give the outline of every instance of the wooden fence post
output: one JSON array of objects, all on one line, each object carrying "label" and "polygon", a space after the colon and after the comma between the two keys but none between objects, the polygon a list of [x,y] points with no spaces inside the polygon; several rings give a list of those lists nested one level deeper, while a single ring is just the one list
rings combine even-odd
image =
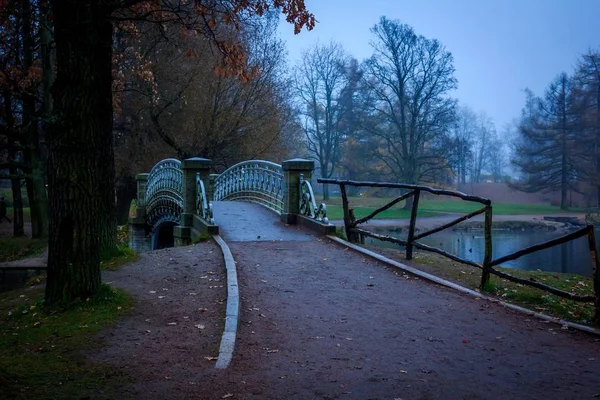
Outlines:
[{"label": "wooden fence post", "polygon": [[594,321],[595,324],[600,324],[600,261],[598,257],[598,253],[596,245],[594,226],[592,225],[588,225],[588,244],[589,248],[592,258],[593,276],[594,296],[594,304],[595,308]]},{"label": "wooden fence post", "polygon": [[414,192],[413,199],[411,214],[409,229],[407,238],[406,253],[406,259],[411,261],[413,250],[413,237],[414,239],[416,221],[420,194],[420,190],[416,189]]},{"label": "wooden fence post", "polygon": [[480,285],[480,290],[483,291],[488,282],[490,278],[490,274],[489,269],[492,267],[490,266],[492,259],[492,219],[493,213],[491,205],[488,205],[485,212],[485,223],[484,228],[485,246],[485,250],[483,263],[482,268],[482,273]]},{"label": "wooden fence post", "polygon": [[340,190],[342,199],[344,226],[346,237],[349,242],[356,242],[356,235],[350,231],[353,227],[353,219],[350,212],[349,207],[347,196],[346,188],[344,184],[340,184]]}]

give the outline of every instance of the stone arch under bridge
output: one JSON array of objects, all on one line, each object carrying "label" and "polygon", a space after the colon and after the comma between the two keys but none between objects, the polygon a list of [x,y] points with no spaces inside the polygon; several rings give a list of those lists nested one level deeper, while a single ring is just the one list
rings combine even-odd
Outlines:
[{"label": "stone arch under bridge", "polygon": [[[314,161],[301,159],[292,159],[279,164],[262,160],[250,160],[239,163],[229,168],[220,174],[211,174],[212,161],[204,158],[192,158],[181,161],[170,158],[159,162],[147,173],[137,174],[137,194],[135,215],[129,218],[130,234],[130,247],[137,251],[147,251],[171,245],[178,246],[190,244],[203,234],[218,234],[218,216],[213,216],[212,201],[246,201],[259,204],[278,214],[281,220],[288,224],[303,224],[323,232],[332,232],[335,228],[327,221],[325,204],[317,206],[310,182],[314,166]],[[165,234],[165,229],[172,233],[172,238]]]}]

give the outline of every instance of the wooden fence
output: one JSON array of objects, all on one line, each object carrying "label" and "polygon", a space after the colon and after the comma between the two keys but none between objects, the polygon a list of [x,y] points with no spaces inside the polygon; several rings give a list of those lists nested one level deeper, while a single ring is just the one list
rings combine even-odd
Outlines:
[{"label": "wooden fence", "polygon": [[[595,306],[595,323],[600,323],[600,262],[595,242],[595,234],[593,225],[588,225],[576,231],[545,242],[528,247],[494,260],[492,258],[492,218],[493,214],[491,201],[485,198],[469,195],[456,191],[432,188],[427,186],[397,183],[326,179],[320,178],[317,182],[322,183],[339,185],[342,199],[345,232],[349,242],[359,242],[360,238],[365,236],[405,246],[406,250],[406,259],[411,261],[414,248],[436,253],[458,262],[481,269],[480,289],[484,289],[492,274],[516,283],[538,288],[561,297],[580,302],[593,302]],[[494,268],[502,263],[519,258],[523,256],[577,239],[587,235],[593,273],[594,295],[582,295],[565,291],[536,281],[520,278]],[[454,255],[435,247],[429,246],[419,242],[418,240],[458,224],[480,214],[484,214],[484,231],[485,249],[482,263],[473,262]],[[443,195],[459,198],[465,201],[479,203],[483,206],[477,210],[438,227],[415,235],[415,227],[421,192],[427,192],[437,195]],[[360,228],[359,225],[364,223],[403,200],[412,199],[412,206],[408,234],[406,240],[379,234]],[[365,187],[394,188],[408,191],[363,218],[356,219],[353,210],[349,206],[346,186]]]}]

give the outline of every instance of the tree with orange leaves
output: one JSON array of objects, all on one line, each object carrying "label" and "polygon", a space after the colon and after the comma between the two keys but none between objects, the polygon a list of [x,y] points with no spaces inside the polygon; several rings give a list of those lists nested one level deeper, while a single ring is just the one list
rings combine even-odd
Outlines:
[{"label": "tree with orange leaves", "polygon": [[223,60],[218,70],[220,74],[237,76],[245,80],[255,71],[249,66],[241,44],[216,34],[213,28],[222,23],[237,29],[243,17],[260,16],[269,10],[281,10],[298,33],[303,27],[311,29],[315,22],[314,16],[307,11],[303,0],[248,0],[216,2],[200,0],[192,1],[178,0],[151,1],[127,0],[52,0],[56,44],[57,74],[52,90],[54,106],[51,122],[48,128],[48,193],[51,210],[47,285],[45,298],[48,303],[67,303],[93,295],[100,287],[100,247],[110,250],[115,244],[114,235],[115,220],[114,187],[113,113],[111,85],[112,81],[112,56],[113,22],[144,18],[161,24],[174,23],[204,34],[220,52]]}]

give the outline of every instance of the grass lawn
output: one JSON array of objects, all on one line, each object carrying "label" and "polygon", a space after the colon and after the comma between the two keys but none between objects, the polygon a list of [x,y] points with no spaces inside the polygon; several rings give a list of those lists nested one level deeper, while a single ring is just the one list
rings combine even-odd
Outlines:
[{"label": "grass lawn", "polygon": [[19,260],[19,259],[38,256],[42,253],[47,246],[47,241],[40,239],[31,239],[26,237],[16,238],[9,237],[11,238],[0,238],[0,262]]},{"label": "grass lawn", "polygon": [[[30,220],[30,208],[28,207],[23,207],[23,214],[25,222],[29,222]],[[12,221],[13,212],[13,208],[11,207],[7,207],[7,215]]]},{"label": "grass lawn", "polygon": [[[418,217],[438,216],[448,213],[461,213],[465,214],[476,210],[482,207],[482,204],[458,200],[440,199],[424,199],[419,201],[419,206]],[[582,209],[561,210],[560,207],[540,204],[493,203],[493,214],[498,215],[553,214],[568,212],[582,212]],[[349,206],[355,210],[355,217],[360,218],[368,215],[376,209],[384,205],[394,199],[390,198],[380,198],[359,196],[357,197],[349,197]],[[377,215],[375,218],[385,219],[406,218],[410,218],[410,210],[403,210],[404,202],[401,202],[391,208]],[[334,220],[343,219],[343,211],[341,197],[332,197],[327,203],[327,215],[330,220]]]},{"label": "grass lawn", "polygon": [[[492,275],[485,294],[539,312],[574,322],[586,325],[591,325],[594,314],[594,305],[590,302],[577,302],[561,298],[536,288],[512,282]],[[366,247],[374,251],[423,271],[448,280],[471,289],[478,290],[482,271],[473,267],[455,262],[437,254],[417,251],[412,261],[406,261],[402,250],[386,249],[367,245]],[[593,280],[579,275],[537,271],[526,271],[499,267],[498,269],[515,276],[527,279],[533,278],[539,282],[556,287],[565,291],[586,295],[593,295]]]},{"label": "grass lawn", "polygon": [[110,381],[126,379],[113,367],[105,364],[91,362],[82,357],[82,352],[91,348],[99,343],[95,336],[99,331],[115,322],[118,317],[127,313],[133,305],[132,299],[125,292],[104,285],[96,296],[65,310],[48,308],[43,305],[43,286],[14,290],[0,294],[0,398],[32,399],[87,398],[85,394],[92,394],[93,390],[102,389]]}]

